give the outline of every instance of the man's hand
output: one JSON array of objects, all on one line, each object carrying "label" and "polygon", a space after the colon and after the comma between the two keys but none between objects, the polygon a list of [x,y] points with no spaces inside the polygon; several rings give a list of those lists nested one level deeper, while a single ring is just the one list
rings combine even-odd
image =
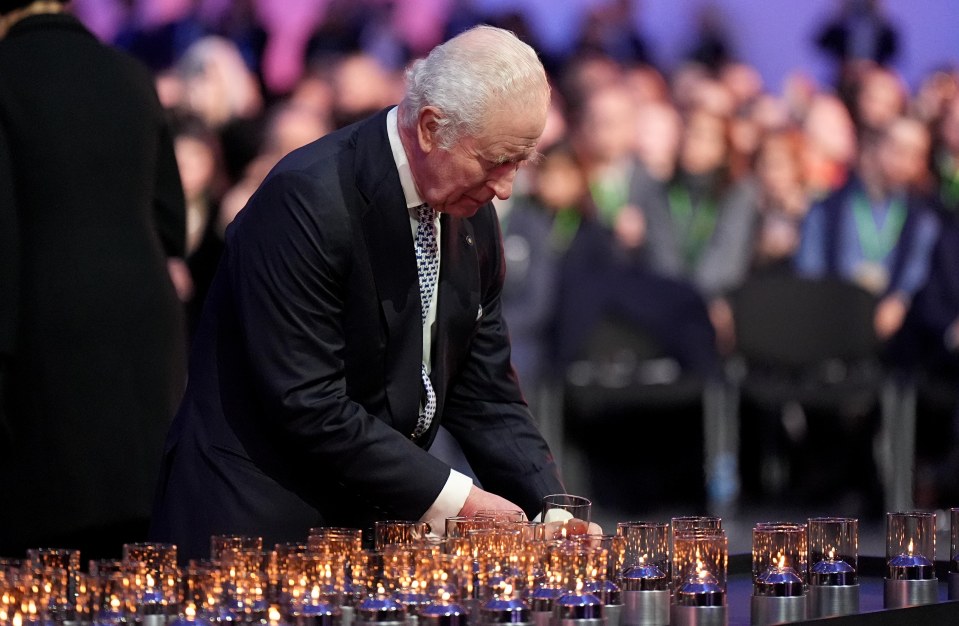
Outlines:
[{"label": "man's hand", "polygon": [[469,517],[473,516],[477,511],[486,510],[520,510],[521,507],[495,494],[483,490],[473,485],[465,502],[459,513],[460,516]]},{"label": "man's hand", "polygon": [[896,294],[891,294],[880,301],[877,306],[874,319],[874,327],[876,334],[880,340],[887,340],[899,330],[902,325],[908,311],[908,303],[904,297]]}]

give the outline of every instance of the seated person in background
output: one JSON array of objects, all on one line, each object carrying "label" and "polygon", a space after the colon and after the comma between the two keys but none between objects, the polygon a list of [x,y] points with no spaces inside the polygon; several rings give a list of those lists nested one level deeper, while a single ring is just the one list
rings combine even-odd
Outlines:
[{"label": "seated person in background", "polygon": [[755,176],[760,189],[760,212],[752,267],[753,271],[791,270],[793,256],[799,246],[801,226],[809,205],[802,165],[804,145],[801,132],[794,130],[773,131],[761,140],[755,166]]},{"label": "seated person in background", "polygon": [[728,120],[699,107],[692,111],[686,120],[675,172],[669,181],[648,180],[644,188],[637,190],[636,201],[646,219],[645,255],[650,270],[662,276],[689,281],[709,303],[710,313],[722,350],[732,349],[732,314],[722,295],[740,284],[745,278],[751,259],[757,209],[758,195],[754,182],[731,180],[727,168],[729,151]]},{"label": "seated person in background", "polygon": [[879,339],[887,340],[900,329],[913,297],[927,279],[931,254],[938,235],[939,223],[928,202],[915,189],[926,173],[930,139],[923,123],[907,118],[898,118],[887,127],[876,143],[864,146],[857,172],[845,187],[811,207],[803,227],[802,240],[796,258],[796,269],[800,274],[810,277],[835,275],[856,283],[881,298],[876,310],[874,328]]},{"label": "seated person in background", "polygon": [[556,311],[556,293],[559,265],[581,223],[587,188],[584,172],[567,144],[560,143],[545,151],[543,159],[533,170],[531,194],[518,200],[510,213],[504,229],[504,248],[506,263],[506,276],[502,297],[504,318],[509,325],[512,349],[511,359],[532,408],[547,369],[547,335]]}]

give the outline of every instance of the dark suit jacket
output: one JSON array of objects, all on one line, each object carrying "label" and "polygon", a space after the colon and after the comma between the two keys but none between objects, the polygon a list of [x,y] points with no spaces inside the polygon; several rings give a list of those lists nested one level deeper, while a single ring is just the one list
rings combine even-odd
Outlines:
[{"label": "dark suit jacket", "polygon": [[547,446],[534,426],[509,363],[509,337],[499,309],[503,270],[500,232],[493,208],[487,204],[470,220],[442,215],[442,256],[432,380],[437,396],[437,419],[421,441],[410,441],[418,414],[422,343],[418,286],[410,219],[387,138],[385,111],[291,153],[272,172],[227,232],[226,249],[194,342],[187,394],[170,433],[154,522],[155,538],[177,542],[184,557],[205,555],[210,534],[230,532],[264,535],[266,542],[303,539],[311,525],[330,524],[365,528],[375,519],[417,519],[430,507],[447,480],[449,467],[426,452],[440,422],[456,437],[483,485],[535,514],[542,496],[562,489]]}]

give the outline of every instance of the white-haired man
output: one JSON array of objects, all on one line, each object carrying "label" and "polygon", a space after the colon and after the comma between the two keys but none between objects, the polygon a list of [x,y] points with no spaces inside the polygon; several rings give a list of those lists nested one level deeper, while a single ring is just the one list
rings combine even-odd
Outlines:
[{"label": "white-haired man", "polygon": [[[480,26],[444,43],[411,67],[403,103],[291,153],[271,173],[229,229],[226,250],[195,340],[187,394],[170,432],[154,518],[154,538],[177,542],[184,557],[205,555],[211,533],[261,534],[269,542],[303,539],[309,527],[324,524],[368,528],[375,519],[423,519],[441,530],[445,517],[486,509],[520,508],[535,515],[542,496],[563,490],[547,445],[535,428],[509,363],[509,339],[500,310],[503,263],[500,234],[491,199],[509,197],[517,167],[532,157],[545,124],[550,90],[536,53],[507,31]],[[459,442],[484,489],[427,452],[441,422]]]}]

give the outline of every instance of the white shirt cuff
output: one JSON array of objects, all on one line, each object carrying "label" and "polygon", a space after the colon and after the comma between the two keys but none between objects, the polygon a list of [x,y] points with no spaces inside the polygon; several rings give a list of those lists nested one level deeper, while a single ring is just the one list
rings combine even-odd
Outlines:
[{"label": "white shirt cuff", "polygon": [[446,518],[457,516],[462,509],[468,497],[473,484],[469,477],[451,468],[448,480],[432,505],[420,519],[430,524],[431,533],[440,536],[445,536],[445,528]]}]

